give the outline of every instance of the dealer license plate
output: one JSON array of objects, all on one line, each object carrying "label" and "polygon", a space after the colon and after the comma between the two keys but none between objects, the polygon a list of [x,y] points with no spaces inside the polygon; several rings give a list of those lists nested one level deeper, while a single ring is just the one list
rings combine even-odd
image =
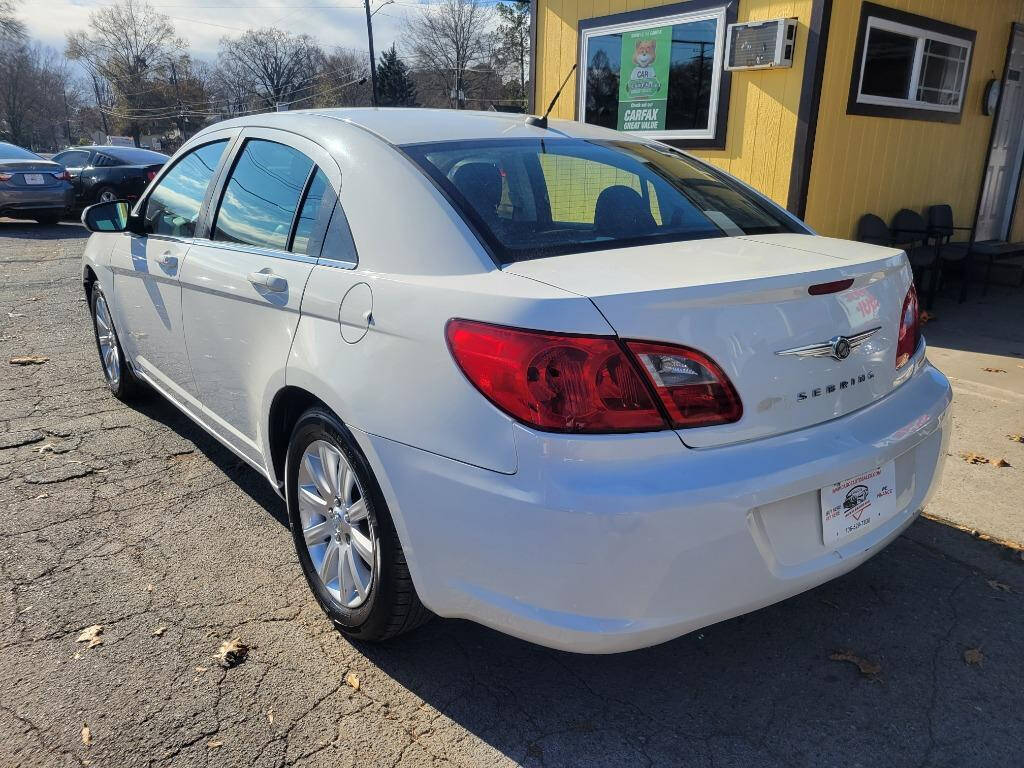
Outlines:
[{"label": "dealer license plate", "polygon": [[24,176],[25,183],[28,185],[40,185],[44,184],[44,178],[42,174],[26,173]]},{"label": "dealer license plate", "polygon": [[861,535],[893,516],[897,511],[895,488],[895,462],[889,462],[883,466],[823,488],[820,493],[823,544],[831,546]]}]

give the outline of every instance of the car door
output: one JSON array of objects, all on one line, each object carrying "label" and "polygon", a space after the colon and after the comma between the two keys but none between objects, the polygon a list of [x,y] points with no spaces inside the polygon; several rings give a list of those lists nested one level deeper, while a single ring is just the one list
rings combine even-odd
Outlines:
[{"label": "car door", "polygon": [[205,236],[195,240],[181,274],[185,340],[197,389],[209,425],[236,450],[262,466],[263,400],[283,385],[288,353],[298,322],[304,285],[316,261],[336,187],[340,186],[340,169],[320,145],[287,132],[249,127],[239,138],[230,170],[221,181]]},{"label": "car door", "polygon": [[59,163],[65,167],[71,177],[71,182],[75,190],[76,201],[80,199],[82,195],[82,185],[81,178],[82,172],[89,164],[91,152],[87,150],[72,149],[59,153],[53,157],[53,161]]},{"label": "car door", "polygon": [[191,244],[214,179],[234,132],[213,136],[177,159],[135,209],[134,216],[141,218],[143,234],[124,232],[111,251],[110,263],[114,276],[114,307],[122,344],[128,358],[138,372],[187,410],[198,414],[196,390],[185,346],[181,314],[181,291],[179,273]]}]

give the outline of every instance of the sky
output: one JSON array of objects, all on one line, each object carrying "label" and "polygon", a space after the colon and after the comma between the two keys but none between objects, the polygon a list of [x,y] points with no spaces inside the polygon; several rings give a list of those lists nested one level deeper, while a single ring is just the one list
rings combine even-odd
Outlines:
[{"label": "sky", "polygon": [[[361,0],[149,0],[152,6],[170,18],[180,36],[188,42],[191,55],[215,62],[219,38],[239,34],[249,28],[272,26],[291,32],[311,34],[328,51],[340,46],[365,53],[367,49],[365,14]],[[66,32],[85,29],[91,12],[104,5],[112,4],[112,0],[21,0],[17,14],[26,24],[31,37],[58,50],[63,50]],[[400,37],[406,15],[417,12],[417,0],[395,0],[373,16],[374,44],[377,55],[397,40],[401,49]],[[371,7],[375,9],[382,0],[376,0]]]}]

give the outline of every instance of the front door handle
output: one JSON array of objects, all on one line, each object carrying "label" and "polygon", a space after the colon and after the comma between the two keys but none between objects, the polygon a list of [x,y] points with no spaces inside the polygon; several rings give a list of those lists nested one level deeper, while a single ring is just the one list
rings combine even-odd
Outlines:
[{"label": "front door handle", "polygon": [[267,291],[275,293],[282,293],[286,291],[288,287],[287,280],[283,277],[276,275],[272,272],[253,272],[248,275],[249,282],[255,286],[265,288]]},{"label": "front door handle", "polygon": [[165,252],[156,258],[156,261],[158,265],[169,271],[176,269],[178,264],[178,258],[169,252]]}]

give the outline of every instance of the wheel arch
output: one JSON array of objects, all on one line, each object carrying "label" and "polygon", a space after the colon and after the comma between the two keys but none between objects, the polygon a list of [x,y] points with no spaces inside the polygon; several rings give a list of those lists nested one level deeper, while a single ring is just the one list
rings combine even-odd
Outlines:
[{"label": "wheel arch", "polygon": [[335,412],[324,400],[306,389],[297,386],[287,385],[279,390],[272,399],[267,418],[267,426],[268,446],[270,455],[267,469],[272,473],[274,483],[282,487],[285,480],[285,461],[292,431],[297,421],[305,411],[314,406],[321,406],[331,411]]}]

